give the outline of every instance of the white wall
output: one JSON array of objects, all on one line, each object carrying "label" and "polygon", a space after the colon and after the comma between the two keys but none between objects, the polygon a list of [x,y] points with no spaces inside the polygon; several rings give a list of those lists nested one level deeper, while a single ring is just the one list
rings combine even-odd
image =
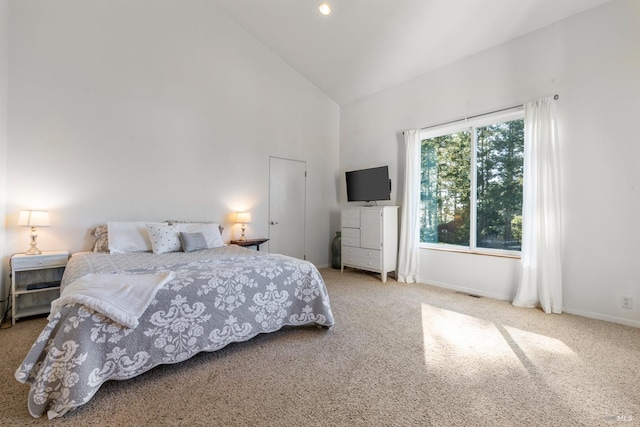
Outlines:
[{"label": "white wall", "polygon": [[[341,111],[340,171],[388,163],[395,184],[391,203],[401,204],[404,155],[402,130],[422,127],[515,105],[547,95],[560,94],[557,104],[562,142],[564,266],[563,270],[565,310],[570,313],[640,326],[640,270],[637,266],[640,256],[640,225],[634,215],[640,210],[640,146],[635,125],[640,107],[640,4],[633,0],[617,0],[513,41],[423,75],[418,78],[343,107]],[[488,296],[511,299],[515,296],[519,267],[519,260],[421,249],[420,281]],[[634,310],[625,310],[620,307],[621,295],[634,296]],[[341,204],[346,203],[343,181],[340,192]]]},{"label": "white wall", "polygon": [[254,221],[247,226],[248,237],[268,236],[269,155],[307,161],[307,259],[319,265],[328,265],[331,234],[330,212],[337,210],[336,179],[339,161],[339,106],[232,21],[210,0],[136,0],[18,0],[9,2],[10,30],[9,57],[7,215],[5,254],[28,249],[28,231],[15,226],[20,208],[49,209],[52,227],[39,229],[39,247],[44,250],[67,249],[72,252],[90,249],[89,228],[110,220],[215,220],[225,224],[224,240],[239,236],[239,227],[230,223],[235,210],[250,210]]},{"label": "white wall", "polygon": [[[7,264],[5,260],[5,232],[4,219],[6,215],[6,178],[7,156],[7,103],[8,81],[8,37],[9,33],[8,28],[8,0],[0,0],[0,301],[5,299],[8,293],[2,285],[3,279],[8,275]],[[0,302],[0,317],[2,316],[8,304]]]}]

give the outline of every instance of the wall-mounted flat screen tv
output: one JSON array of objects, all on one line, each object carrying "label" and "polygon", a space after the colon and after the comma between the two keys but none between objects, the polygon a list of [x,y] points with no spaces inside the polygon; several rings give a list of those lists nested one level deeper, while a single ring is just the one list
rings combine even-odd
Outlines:
[{"label": "wall-mounted flat screen tv", "polygon": [[346,176],[347,198],[349,202],[363,201],[367,202],[383,200],[390,200],[391,186],[391,180],[389,179],[388,166],[382,166],[373,168],[350,171],[346,171]]}]

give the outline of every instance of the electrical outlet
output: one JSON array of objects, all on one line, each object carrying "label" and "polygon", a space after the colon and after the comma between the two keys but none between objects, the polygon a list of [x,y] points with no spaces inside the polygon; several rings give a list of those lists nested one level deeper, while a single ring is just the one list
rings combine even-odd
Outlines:
[{"label": "electrical outlet", "polygon": [[633,297],[629,296],[623,296],[621,299],[621,307],[627,309],[632,309],[633,307]]}]

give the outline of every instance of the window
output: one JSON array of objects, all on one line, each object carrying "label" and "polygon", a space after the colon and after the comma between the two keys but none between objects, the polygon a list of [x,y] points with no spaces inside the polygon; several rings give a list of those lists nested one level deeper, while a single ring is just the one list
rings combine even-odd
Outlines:
[{"label": "window", "polygon": [[421,185],[420,238],[422,243],[445,247],[462,247],[481,252],[504,252],[513,254],[521,249],[524,145],[524,129],[523,110],[519,109],[505,114],[484,116],[451,126],[428,129],[421,132]]}]

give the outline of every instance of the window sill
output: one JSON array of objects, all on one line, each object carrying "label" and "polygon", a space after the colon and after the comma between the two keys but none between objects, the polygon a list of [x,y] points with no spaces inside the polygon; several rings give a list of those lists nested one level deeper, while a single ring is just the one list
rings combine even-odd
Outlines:
[{"label": "window sill", "polygon": [[426,244],[420,244],[420,249],[424,249],[429,250],[447,252],[454,252],[458,253],[476,255],[496,257],[505,258],[517,259],[521,259],[521,255],[520,252],[512,254],[510,254],[505,251],[496,252],[488,250],[472,250],[469,248],[457,248],[453,246],[434,246]]}]

